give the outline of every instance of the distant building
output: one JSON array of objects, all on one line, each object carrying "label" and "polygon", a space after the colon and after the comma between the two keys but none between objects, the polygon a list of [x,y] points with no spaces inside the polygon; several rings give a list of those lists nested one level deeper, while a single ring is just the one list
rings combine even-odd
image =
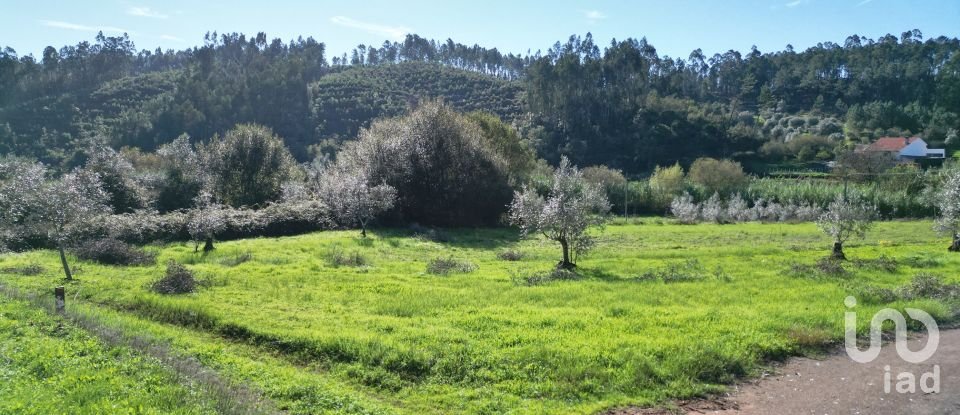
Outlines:
[{"label": "distant building", "polygon": [[925,159],[945,159],[945,149],[930,149],[924,140],[918,137],[906,138],[908,137],[882,137],[871,144],[863,147],[858,147],[857,151],[866,152],[874,152],[887,153],[893,158],[899,161],[913,161]]}]

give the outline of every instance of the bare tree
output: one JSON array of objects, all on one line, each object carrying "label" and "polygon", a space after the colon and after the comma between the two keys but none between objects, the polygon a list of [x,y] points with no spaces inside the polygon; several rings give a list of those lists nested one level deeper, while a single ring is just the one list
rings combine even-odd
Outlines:
[{"label": "bare tree", "polygon": [[846,260],[842,245],[852,237],[863,237],[872,226],[877,214],[876,207],[862,200],[860,196],[854,193],[848,196],[838,195],[834,201],[830,203],[826,211],[821,214],[817,221],[818,227],[825,233],[833,238],[834,242],[831,258],[841,260]]},{"label": "bare tree", "polygon": [[587,233],[588,227],[605,224],[610,204],[603,189],[584,180],[582,173],[564,156],[554,173],[550,190],[546,198],[526,186],[522,191],[515,192],[513,201],[510,206],[509,218],[511,223],[520,227],[522,233],[540,232],[547,238],[561,244],[562,259],[556,267],[569,270],[576,266],[575,259],[571,254],[577,255],[588,251],[593,245],[593,238]]},{"label": "bare tree", "polygon": [[960,169],[954,169],[948,172],[945,180],[936,195],[934,203],[939,212],[935,222],[935,228],[938,232],[948,234],[952,237],[952,242],[948,250],[951,252],[960,252]]},{"label": "bare tree", "polygon": [[0,166],[5,179],[0,185],[0,224],[10,232],[28,235],[45,235],[57,248],[66,279],[72,281],[72,273],[65,254],[65,249],[76,237],[78,228],[96,216],[109,212],[109,208],[106,203],[109,196],[103,189],[99,177],[94,173],[84,170],[76,170],[57,180],[49,180],[46,168],[42,164],[15,162]]},{"label": "bare tree", "polygon": [[392,208],[396,200],[397,192],[393,187],[386,184],[370,186],[368,178],[364,174],[357,172],[349,172],[340,168],[332,168],[327,170],[318,178],[318,188],[320,200],[326,204],[341,225],[350,226],[357,225],[361,226],[361,236],[366,238],[366,230],[368,223],[381,213]]}]

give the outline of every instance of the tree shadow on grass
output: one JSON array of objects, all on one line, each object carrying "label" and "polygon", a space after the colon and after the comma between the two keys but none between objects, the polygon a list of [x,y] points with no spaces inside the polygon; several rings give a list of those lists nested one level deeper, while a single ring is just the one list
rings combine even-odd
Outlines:
[{"label": "tree shadow on grass", "polygon": [[622,276],[600,268],[584,268],[578,267],[574,271],[582,277],[588,279],[594,279],[611,282],[616,281],[620,281],[624,279]]}]

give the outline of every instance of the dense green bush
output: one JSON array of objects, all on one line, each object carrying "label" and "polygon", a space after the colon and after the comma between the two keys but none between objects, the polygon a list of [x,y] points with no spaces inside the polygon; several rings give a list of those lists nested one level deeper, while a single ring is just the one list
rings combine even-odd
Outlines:
[{"label": "dense green bush", "polygon": [[277,136],[267,127],[250,124],[242,124],[234,127],[221,138],[215,136],[211,142],[203,148],[203,156],[204,166],[210,175],[216,195],[225,203],[234,207],[257,206],[278,200],[281,194],[281,186],[294,175],[295,161],[281,138]]},{"label": "dense green bush", "polygon": [[511,197],[509,165],[497,146],[491,145],[478,124],[441,101],[425,103],[405,117],[378,120],[368,129],[362,131],[358,140],[350,143],[338,155],[338,168],[361,172],[374,184],[386,183],[396,189],[398,199],[392,212],[395,219],[431,225],[453,226],[493,225],[498,223]]}]

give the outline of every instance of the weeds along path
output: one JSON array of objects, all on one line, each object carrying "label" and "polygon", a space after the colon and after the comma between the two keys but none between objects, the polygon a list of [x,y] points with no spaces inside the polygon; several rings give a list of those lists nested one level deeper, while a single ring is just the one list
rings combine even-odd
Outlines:
[{"label": "weeds along path", "polygon": [[[146,353],[159,353],[161,360],[186,382],[192,382],[207,388],[220,413],[234,414],[291,413],[318,414],[391,414],[402,412],[399,402],[388,400],[371,390],[359,390],[328,378],[319,366],[306,364],[297,355],[268,344],[257,344],[253,339],[221,332],[206,324],[194,324],[149,313],[144,309],[120,303],[100,303],[86,299],[74,299],[68,294],[68,318],[77,320],[77,325],[97,333],[103,332],[104,341],[144,348]],[[0,284],[0,296],[25,299],[53,314],[53,297],[19,290]],[[198,315],[199,321],[213,321]],[[198,380],[196,374],[203,374]]]},{"label": "weeds along path", "polygon": [[[125,346],[156,359],[175,374],[182,384],[200,388],[203,395],[211,399],[218,413],[227,414],[273,414],[278,413],[274,404],[259,393],[243,385],[235,384],[227,381],[214,371],[206,367],[195,358],[182,356],[175,352],[166,344],[159,340],[139,335],[132,335],[111,327],[94,314],[86,311],[68,308],[62,315],[66,320],[101,340],[105,344],[111,347]],[[0,294],[14,300],[26,301],[48,313],[56,313],[52,298],[35,294],[23,292],[0,283]]]}]

